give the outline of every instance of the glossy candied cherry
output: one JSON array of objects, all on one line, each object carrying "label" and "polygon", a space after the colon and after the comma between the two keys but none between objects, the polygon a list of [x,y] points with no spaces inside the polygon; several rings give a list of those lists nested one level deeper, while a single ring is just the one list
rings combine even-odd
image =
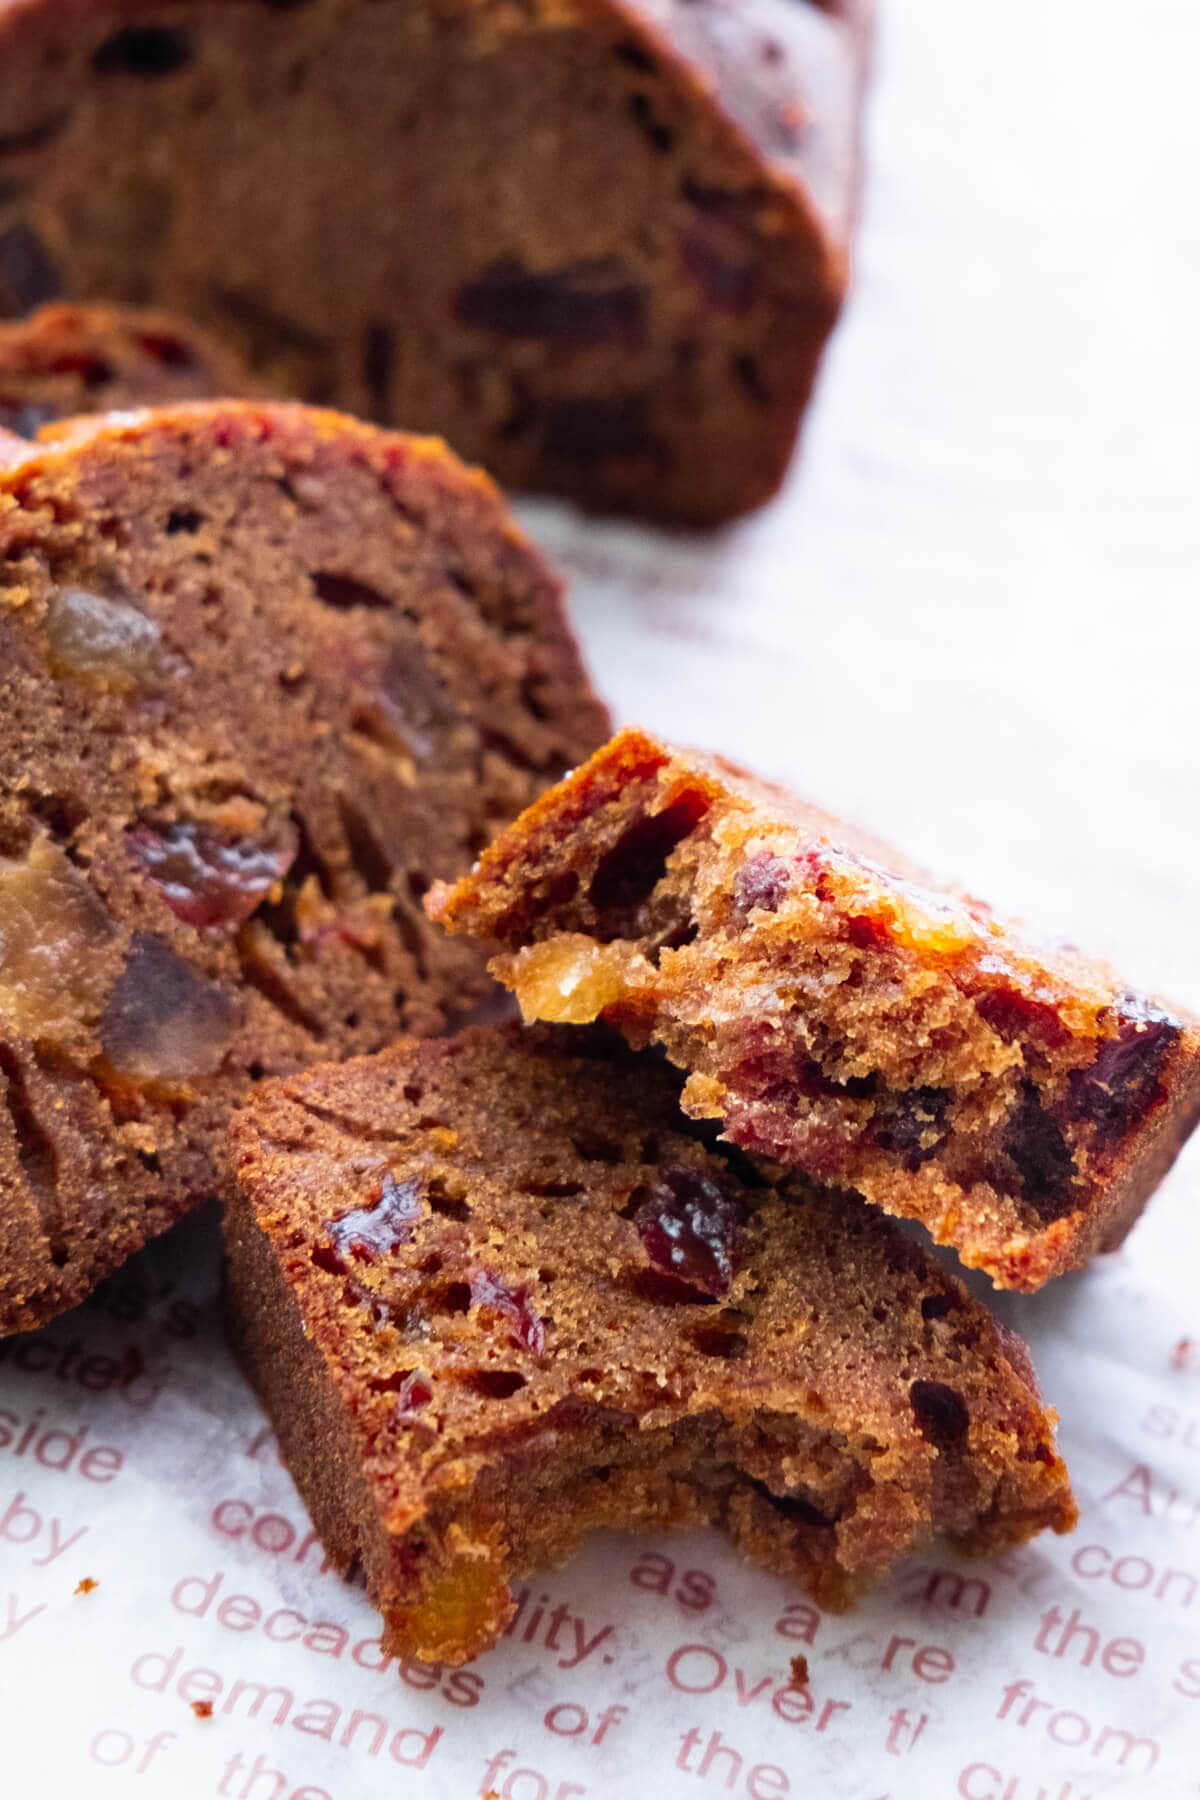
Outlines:
[{"label": "glossy candied cherry", "polygon": [[432,1380],[426,1372],[419,1368],[409,1372],[404,1378],[397,1392],[395,1412],[399,1417],[405,1417],[421,1410],[429,1404],[433,1396]]},{"label": "glossy candied cherry", "polygon": [[294,859],[295,847],[267,846],[251,838],[223,836],[187,820],[161,822],[143,821],[128,832],[126,842],[133,861],[160,891],[171,911],[184,923],[199,929],[234,930],[251,916]]},{"label": "glossy candied cherry", "polygon": [[739,1237],[748,1212],[747,1198],[717,1170],[678,1166],[659,1170],[650,1188],[631,1215],[647,1253],[655,1267],[715,1297],[727,1294],[739,1262]]},{"label": "glossy candied cherry", "polygon": [[366,1205],[324,1223],[331,1247],[317,1260],[337,1274],[347,1274],[351,1260],[369,1264],[376,1262],[412,1239],[414,1222],[423,1212],[424,1185],[415,1178],[400,1181],[388,1171],[383,1177],[377,1196]]},{"label": "glossy candied cherry", "polygon": [[531,1289],[529,1283],[514,1287],[502,1277],[489,1270],[475,1269],[470,1276],[470,1300],[472,1305],[491,1310],[506,1321],[514,1344],[535,1356],[541,1355],[545,1347],[545,1322],[530,1301]]}]

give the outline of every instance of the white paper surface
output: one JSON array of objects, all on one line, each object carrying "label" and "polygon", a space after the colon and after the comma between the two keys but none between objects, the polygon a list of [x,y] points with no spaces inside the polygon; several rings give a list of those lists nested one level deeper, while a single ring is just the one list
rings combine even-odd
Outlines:
[{"label": "white paper surface", "polygon": [[[504,1800],[775,1800],[1086,1800],[1200,1795],[1200,1156],[1191,1151],[1121,1256],[1002,1311],[1030,1339],[1084,1506],[1079,1532],[982,1565],[930,1553],[848,1618],[819,1618],[784,1583],[741,1567],[717,1537],[601,1540],[566,1570],[534,1581],[513,1635],[464,1676],[378,1665],[377,1618],[360,1593],[323,1572],[303,1511],[221,1338],[214,1221],[197,1218],[134,1263],[88,1307],[31,1338],[0,1342],[0,1794],[297,1800],[498,1795]],[[803,462],[779,504],[716,540],[665,539],[530,505],[523,516],[572,577],[579,625],[599,680],[621,715],[735,754],[871,827],[993,900],[1113,957],[1132,979],[1200,1008],[1200,749],[1194,700],[1200,630],[1199,107],[1200,23],[1190,0],[1018,0],[989,9],[953,0],[885,0],[871,123],[871,168],[856,299],[828,363]],[[811,1706],[786,1691],[794,1653],[808,1656]]]}]

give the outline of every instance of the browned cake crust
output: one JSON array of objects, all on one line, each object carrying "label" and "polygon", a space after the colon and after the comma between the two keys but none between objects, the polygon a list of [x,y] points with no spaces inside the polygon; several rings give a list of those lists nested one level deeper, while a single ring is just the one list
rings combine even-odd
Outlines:
[{"label": "browned cake crust", "polygon": [[510,1578],[563,1559],[594,1528],[722,1524],[742,1550],[834,1606],[935,1531],[977,1551],[1022,1541],[1041,1529],[1069,1530],[1076,1510],[1024,1347],[893,1225],[859,1202],[822,1194],[794,1179],[778,1190],[750,1184],[730,1161],[685,1132],[674,1072],[602,1035],[510,1026],[477,1029],[263,1085],[233,1124],[236,1195],[226,1217],[234,1335],[330,1556],[343,1571],[360,1558],[392,1652],[458,1662],[493,1644],[511,1613]]},{"label": "browned cake crust", "polygon": [[51,420],[218,397],[250,396],[256,384],[229,348],[186,321],[169,314],[125,307],[60,304],[46,306],[26,318],[0,324],[0,427],[29,438]]},{"label": "browned cake crust", "polygon": [[756,506],[780,483],[826,339],[843,301],[858,177],[858,125],[869,29],[869,0],[306,0],[288,5],[254,0],[0,0],[0,317],[61,296],[165,305],[222,331],[278,392],[442,435],[509,483],[571,495],[588,504],[704,523]]},{"label": "browned cake crust", "polygon": [[492,831],[605,732],[605,715],[584,678],[553,577],[514,528],[487,478],[465,470],[436,442],[394,436],[330,413],[231,402],[70,423],[20,450],[0,475],[0,1331],[29,1328],[81,1298],[95,1280],[214,1188],[228,1109],[255,1076],[386,1043],[399,1027],[434,1032],[488,987],[478,952],[447,955],[422,917],[419,898],[435,869],[467,866]]},{"label": "browned cake crust", "polygon": [[640,730],[625,731],[509,828],[457,886],[431,893],[428,910],[451,931],[489,938],[505,948],[491,967],[516,993],[526,1018],[615,1023],[636,1046],[657,1042],[689,1076],[682,1103],[693,1116],[720,1119],[731,1142],[915,1219],[1001,1286],[1032,1289],[1124,1236],[1200,1113],[1200,1027],[1127,989],[1106,968],[1001,924],[983,903],[935,883],[877,841],[718,759],[673,749]]}]

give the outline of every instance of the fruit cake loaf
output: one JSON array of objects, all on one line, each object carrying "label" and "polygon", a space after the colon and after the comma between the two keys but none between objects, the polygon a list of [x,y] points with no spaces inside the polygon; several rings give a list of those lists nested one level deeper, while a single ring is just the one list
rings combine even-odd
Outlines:
[{"label": "fruit cake loaf", "polygon": [[450,931],[491,938],[504,950],[491,967],[516,993],[526,1017],[579,1022],[602,1016],[636,1044],[658,1043],[689,1076],[682,1100],[692,1116],[719,1118],[731,1142],[915,1219],[1000,1285],[1031,1289],[1122,1238],[1200,1114],[1200,1027],[1127,989],[1105,968],[1000,923],[982,903],[936,884],[883,845],[718,758],[673,749],[642,731],[626,730],[515,822],[457,886],[430,894],[429,909]]},{"label": "fruit cake loaf", "polygon": [[0,322],[0,427],[30,438],[47,422],[76,416],[219,397],[247,396],[255,390],[252,379],[231,351],[212,336],[171,315],[117,306],[56,304],[19,320]]},{"label": "fruit cake loaf", "polygon": [[879,1212],[791,1181],[779,1189],[749,1184],[728,1159],[685,1133],[674,1072],[594,1033],[485,1027],[263,1084],[233,1123],[235,1194],[226,1222],[235,1339],[332,1560],[343,1571],[360,1558],[392,1652],[457,1663],[493,1643],[511,1614],[510,1578],[562,1560],[594,1528],[722,1524],[747,1555],[795,1579],[832,1608],[936,1531],[976,1551],[1012,1544],[1075,1520],[1068,1479],[1023,1346]]},{"label": "fruit cake loaf", "polygon": [[826,340],[843,301],[857,178],[858,117],[868,33],[867,0],[223,0],[5,0],[0,6],[0,316],[61,296],[163,305],[223,330],[278,392],[421,430],[435,430],[508,483],[570,495],[588,504],[706,522],[755,506],[779,485]]},{"label": "fruit cake loaf", "polygon": [[401,1028],[432,1032],[490,987],[478,953],[446,955],[419,904],[433,871],[468,865],[490,833],[604,734],[605,715],[583,675],[554,579],[515,529],[486,477],[464,470],[443,447],[297,406],[229,402],[71,422],[48,431],[0,471],[0,1331],[28,1328],[81,1299],[97,1279],[216,1186],[229,1107],[258,1075],[384,1044]]}]

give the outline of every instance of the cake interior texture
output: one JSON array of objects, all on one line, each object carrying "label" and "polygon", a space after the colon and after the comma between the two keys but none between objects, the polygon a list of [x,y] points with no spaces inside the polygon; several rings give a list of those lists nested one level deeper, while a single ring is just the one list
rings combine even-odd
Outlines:
[{"label": "cake interior texture", "polygon": [[776,1189],[704,1142],[678,1113],[678,1076],[657,1059],[633,1056],[613,1033],[484,1026],[264,1084],[234,1121],[236,1196],[226,1215],[233,1334],[330,1556],[343,1571],[360,1562],[393,1652],[457,1663],[494,1643],[511,1614],[510,1579],[560,1561],[594,1529],[721,1525],[746,1555],[792,1579],[833,1609],[934,1532],[982,1552],[1072,1525],[1075,1505],[1024,1347],[888,1219],[795,1181]]},{"label": "cake interior texture", "polygon": [[691,5],[678,0],[539,0],[508,6],[489,0],[314,0],[288,5],[252,1],[14,0],[0,10],[0,317],[61,297],[162,305],[216,328],[280,394],[439,434],[508,483],[566,493],[588,503],[703,521],[745,511],[777,487],[846,286],[868,9],[864,2]]},{"label": "cake interior texture", "polygon": [[478,952],[450,950],[423,918],[419,899],[436,870],[466,868],[491,833],[605,732],[605,715],[584,677],[554,579],[511,522],[493,487],[439,446],[300,407],[218,403],[73,423],[34,445],[10,438],[0,481],[0,1331],[28,1328],[81,1299],[97,1279],[219,1184],[228,1110],[252,1080],[320,1059],[381,1047],[400,1030],[435,1032],[492,990]]},{"label": "cake interior texture", "polygon": [[455,887],[431,893],[428,909],[453,932],[478,934],[501,948],[491,967],[515,992],[527,1018],[581,1022],[603,1017],[637,1046],[655,1042],[689,1076],[682,1103],[694,1117],[719,1119],[729,1140],[770,1163],[801,1169],[820,1182],[855,1190],[886,1210],[914,1218],[1002,1286],[1030,1289],[1121,1240],[1200,1113],[1200,1030],[1182,1014],[1129,991],[1109,969],[1001,923],[983,902],[937,884],[884,845],[719,759],[673,749],[644,732],[628,729],[532,807]]}]

